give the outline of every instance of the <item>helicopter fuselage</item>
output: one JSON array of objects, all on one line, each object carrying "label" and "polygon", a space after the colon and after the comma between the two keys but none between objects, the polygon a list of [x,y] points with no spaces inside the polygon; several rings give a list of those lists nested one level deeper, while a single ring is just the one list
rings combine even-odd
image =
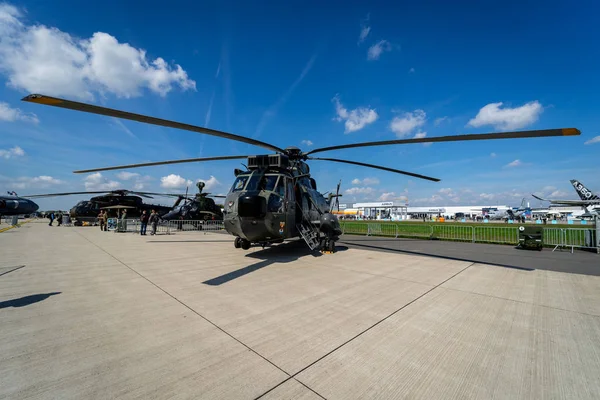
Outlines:
[{"label": "helicopter fuselage", "polygon": [[235,181],[227,195],[223,212],[225,230],[232,235],[252,243],[278,242],[286,239],[298,237],[300,233],[298,227],[301,223],[309,221],[324,234],[334,240],[342,233],[336,216],[330,213],[329,203],[325,197],[316,190],[316,183],[308,174],[308,165],[298,161],[292,168],[260,168],[238,173]]}]

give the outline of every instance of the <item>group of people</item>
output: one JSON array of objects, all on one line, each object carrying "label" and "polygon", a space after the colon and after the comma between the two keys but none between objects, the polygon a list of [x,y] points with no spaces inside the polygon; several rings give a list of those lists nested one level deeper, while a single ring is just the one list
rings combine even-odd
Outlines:
[{"label": "group of people", "polygon": [[[143,210],[140,219],[141,224],[140,231],[140,235],[146,235],[147,227],[149,223],[152,226],[151,235],[156,235],[157,226],[160,221],[160,217],[156,210],[152,210],[150,214],[145,210]],[[108,231],[108,211],[102,210],[98,216],[98,219],[101,231]],[[117,230],[120,231],[126,230],[126,223],[127,213],[125,209],[124,209],[119,218],[118,223]]]},{"label": "group of people", "polygon": [[50,212],[47,216],[50,221],[48,226],[52,226],[55,219],[57,220],[58,226],[62,226],[61,225],[63,221],[63,216],[62,212],[57,213],[56,216],[54,212]]},{"label": "group of people", "polygon": [[[160,218],[159,214],[154,209],[149,215],[146,210],[143,210],[140,219],[141,224],[140,233],[142,235],[146,235],[147,227],[149,223],[152,226],[151,235],[155,235]],[[108,220],[109,218],[108,211],[102,210],[98,216],[98,219],[101,231],[108,231]],[[124,209],[120,215],[117,224],[117,231],[126,231],[126,225],[127,211]]]},{"label": "group of people", "polygon": [[149,222],[152,228],[151,235],[156,235],[157,226],[160,220],[159,214],[153,209],[149,216],[145,209],[140,216],[141,227],[140,231],[140,235],[146,235],[147,226]]}]

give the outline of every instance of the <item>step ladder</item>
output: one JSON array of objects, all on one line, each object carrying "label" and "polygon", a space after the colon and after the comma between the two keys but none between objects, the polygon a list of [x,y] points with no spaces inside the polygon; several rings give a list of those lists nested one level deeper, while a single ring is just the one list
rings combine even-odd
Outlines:
[{"label": "step ladder", "polygon": [[300,234],[307,244],[311,250],[317,249],[320,245],[319,229],[313,224],[309,220],[303,219],[304,220],[296,225],[296,226]]}]

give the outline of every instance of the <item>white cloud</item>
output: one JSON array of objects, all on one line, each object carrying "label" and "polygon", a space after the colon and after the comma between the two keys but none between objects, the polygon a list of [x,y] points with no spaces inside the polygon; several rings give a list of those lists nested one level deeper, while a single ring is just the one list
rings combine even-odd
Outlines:
[{"label": "white cloud", "polygon": [[438,191],[438,192],[445,195],[450,195],[454,192],[453,191],[451,188],[443,188]]},{"label": "white cloud", "polygon": [[358,194],[365,195],[369,195],[375,192],[375,189],[374,189],[370,187],[354,187],[347,189],[343,192],[348,195],[360,195]]},{"label": "white cloud", "polygon": [[187,186],[190,186],[194,183],[190,180],[187,180],[179,175],[171,174],[161,178],[161,187],[170,189],[183,188]]},{"label": "white cloud", "polygon": [[10,107],[8,103],[4,102],[0,102],[0,121],[6,121],[10,122],[19,121],[30,122],[35,124],[39,123],[39,119],[36,115],[32,113],[28,113],[24,112],[17,108]]},{"label": "white cloud", "polygon": [[365,40],[369,34],[371,29],[369,25],[369,22],[370,16],[368,13],[367,16],[365,20],[361,22],[361,29],[359,37],[358,44],[360,44],[365,41]]},{"label": "white cloud", "polygon": [[547,197],[551,199],[565,198],[565,197],[569,195],[567,192],[559,190],[556,190],[547,196]]},{"label": "white cloud", "polygon": [[371,46],[368,50],[367,59],[370,60],[378,60],[380,57],[382,53],[391,51],[392,49],[392,45],[386,40],[380,40],[379,42]]},{"label": "white cloud", "polygon": [[399,116],[394,117],[390,125],[390,129],[395,133],[398,138],[402,138],[407,136],[415,129],[425,124],[426,118],[426,113],[422,110],[418,109],[413,112],[406,112]]},{"label": "white cloud", "polygon": [[600,141],[600,136],[597,136],[589,140],[584,143],[586,145],[597,143],[599,143]]},{"label": "white cloud", "polygon": [[368,107],[360,107],[350,111],[350,112],[340,103],[339,96],[336,95],[332,100],[335,104],[337,116],[334,120],[340,121],[345,120],[345,133],[349,133],[360,130],[369,124],[374,122],[378,119],[378,115],[375,109],[371,109]]},{"label": "white cloud", "polygon": [[490,157],[495,158],[497,156],[496,153],[492,152],[490,155]]},{"label": "white cloud", "polygon": [[307,146],[312,146],[313,144],[313,142],[309,140],[303,140],[302,139],[301,144]]},{"label": "white cloud", "polygon": [[496,129],[500,131],[505,131],[523,128],[536,122],[543,111],[542,105],[537,101],[529,102],[522,106],[513,108],[508,107],[500,108],[503,104],[503,102],[491,103],[481,108],[475,118],[471,119],[468,123],[469,126],[476,127],[480,127],[486,125],[492,125]]},{"label": "white cloud", "polygon": [[75,37],[56,28],[38,24],[27,25],[24,21],[24,16],[16,7],[1,5],[0,10],[0,70],[8,76],[8,83],[11,87],[29,92],[51,93],[56,96],[62,95],[86,99],[94,99],[94,92],[101,94],[111,93],[124,98],[140,96],[144,88],[164,96],[177,86],[184,90],[195,90],[195,83],[179,65],[170,66],[163,58],[147,59],[146,50],[135,48],[126,43],[119,43],[117,39],[109,34],[101,32],[95,32],[92,37],[83,39]]},{"label": "white cloud", "polygon": [[211,175],[209,179],[207,180],[198,179],[197,182],[204,182],[205,184],[204,190],[207,191],[209,191],[222,184],[215,178],[215,177]]},{"label": "white cloud", "polygon": [[0,181],[2,181],[2,186],[12,189],[41,188],[45,188],[58,185],[64,184],[65,182],[61,180],[55,178],[51,176],[41,175],[43,176],[31,177],[20,177],[15,179],[11,178],[1,177]]},{"label": "white cloud", "polygon": [[507,164],[506,167],[515,167],[523,165],[523,163],[518,159],[515,160]]},{"label": "white cloud", "polygon": [[377,185],[380,183],[379,179],[375,178],[370,178],[368,177],[361,180],[357,178],[353,179],[351,183],[354,185],[363,185],[367,186],[372,185]]},{"label": "white cloud", "polygon": [[396,192],[385,192],[387,193],[383,193],[378,199],[380,201],[391,201],[397,197],[395,193]]},{"label": "white cloud", "polygon": [[97,172],[87,176],[84,180],[84,186],[87,191],[97,191],[104,190],[109,191],[119,189],[121,185],[120,182],[116,181],[110,180],[102,176],[101,172]]},{"label": "white cloud", "polygon": [[482,193],[478,196],[482,199],[485,200],[492,200],[496,197],[495,196],[494,194]]},{"label": "white cloud", "polygon": [[10,158],[24,156],[25,154],[24,150],[18,146],[13,147],[7,150],[1,149],[0,150],[0,156],[1,158],[10,159]]},{"label": "white cloud", "polygon": [[414,73],[415,72],[415,68],[410,67],[412,68],[409,69],[409,73]]},{"label": "white cloud", "polygon": [[118,178],[122,180],[129,180],[133,178],[139,177],[140,175],[139,173],[135,173],[124,171],[117,174],[116,173],[117,178]]},{"label": "white cloud", "polygon": [[545,192],[549,192],[553,191],[557,189],[555,186],[545,186],[542,190]]},{"label": "white cloud", "polygon": [[434,121],[434,125],[437,126],[438,126],[443,122],[449,119],[448,118],[447,116],[443,116],[445,117],[436,118]]}]

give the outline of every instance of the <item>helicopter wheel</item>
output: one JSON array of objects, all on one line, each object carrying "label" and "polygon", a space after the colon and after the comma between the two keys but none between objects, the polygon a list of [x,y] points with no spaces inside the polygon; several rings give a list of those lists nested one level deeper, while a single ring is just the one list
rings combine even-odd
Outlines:
[{"label": "helicopter wheel", "polygon": [[234,241],[234,247],[236,248],[240,248],[241,246],[241,239],[240,237],[236,237]]},{"label": "helicopter wheel", "polygon": [[242,239],[240,240],[241,248],[244,250],[248,250],[250,248],[251,244],[248,240]]},{"label": "helicopter wheel", "polygon": [[335,242],[333,240],[329,240],[327,248],[328,251],[333,252],[335,251]]}]

